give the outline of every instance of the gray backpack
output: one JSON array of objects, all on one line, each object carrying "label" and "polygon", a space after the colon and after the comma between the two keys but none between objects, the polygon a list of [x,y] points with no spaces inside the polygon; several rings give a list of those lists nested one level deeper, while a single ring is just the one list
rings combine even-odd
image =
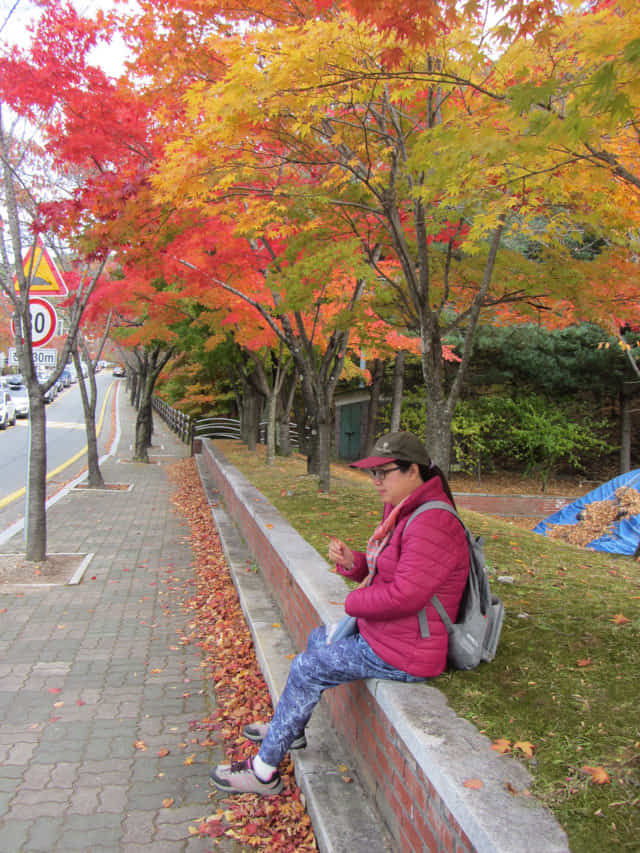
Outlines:
[{"label": "gray backpack", "polygon": [[[448,630],[449,637],[448,663],[452,668],[465,670],[474,669],[481,661],[488,662],[494,659],[504,619],[504,607],[502,601],[491,593],[486,567],[482,541],[471,533],[453,507],[447,503],[439,501],[430,501],[419,506],[411,515],[404,530],[418,514],[430,509],[442,509],[456,516],[464,529],[469,549],[470,564],[468,580],[460,603],[457,622],[453,624],[436,594],[430,599]],[[429,628],[425,607],[418,615],[422,638],[429,637]]]}]

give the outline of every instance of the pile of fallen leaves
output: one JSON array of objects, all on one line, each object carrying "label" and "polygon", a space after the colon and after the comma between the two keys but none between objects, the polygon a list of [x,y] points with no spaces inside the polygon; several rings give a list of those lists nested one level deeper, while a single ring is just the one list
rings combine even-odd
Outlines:
[{"label": "pile of fallen leaves", "polygon": [[640,514],[640,493],[635,489],[627,487],[620,487],[615,492],[615,499],[591,502],[582,509],[578,518],[578,522],[572,525],[563,525],[547,524],[547,536],[565,541],[583,547],[612,531],[616,522],[624,518],[629,518]]},{"label": "pile of fallen leaves", "polygon": [[[176,488],[173,501],[189,524],[195,572],[195,593],[189,601],[191,640],[202,649],[203,663],[214,682],[218,708],[212,716],[198,725],[224,744],[229,761],[241,760],[256,750],[242,735],[242,727],[249,722],[268,719],[273,715],[270,695],[259,668],[250,636],[201,484],[194,461],[188,458],[173,465],[170,474]],[[220,795],[215,795],[220,807],[196,828],[201,835],[213,838],[224,836],[267,853],[292,853],[317,850],[310,819],[306,812],[294,778],[292,765],[290,760],[279,767],[285,788],[280,796],[263,798],[250,794],[220,800]]]}]

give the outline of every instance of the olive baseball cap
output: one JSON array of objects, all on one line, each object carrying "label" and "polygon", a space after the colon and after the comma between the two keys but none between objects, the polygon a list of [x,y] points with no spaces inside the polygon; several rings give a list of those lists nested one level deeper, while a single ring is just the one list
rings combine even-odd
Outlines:
[{"label": "olive baseball cap", "polygon": [[374,468],[395,460],[404,461],[427,466],[431,464],[431,460],[426,450],[425,444],[416,436],[408,432],[399,431],[386,434],[377,439],[370,456],[352,463],[349,467],[364,468]]}]

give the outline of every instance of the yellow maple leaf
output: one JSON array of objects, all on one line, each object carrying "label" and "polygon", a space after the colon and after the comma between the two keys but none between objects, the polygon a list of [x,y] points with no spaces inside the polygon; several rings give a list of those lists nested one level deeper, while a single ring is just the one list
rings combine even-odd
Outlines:
[{"label": "yellow maple leaf", "polygon": [[187,767],[188,766],[192,765],[195,759],[195,754],[192,754],[185,759],[184,763]]},{"label": "yellow maple leaf", "polygon": [[517,749],[521,751],[528,757],[532,757],[535,748],[533,744],[527,741],[519,741],[514,744],[513,749],[516,750]]}]

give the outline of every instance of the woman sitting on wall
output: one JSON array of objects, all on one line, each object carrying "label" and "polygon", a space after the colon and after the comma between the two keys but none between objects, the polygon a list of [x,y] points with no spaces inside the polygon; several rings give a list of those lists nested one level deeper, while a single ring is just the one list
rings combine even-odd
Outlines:
[{"label": "woman sitting on wall", "polygon": [[[464,529],[455,516],[438,507],[417,515],[403,536],[409,517],[420,505],[430,501],[444,501],[456,507],[448,483],[439,468],[432,463],[421,440],[407,432],[393,432],[378,438],[371,455],[352,466],[368,470],[384,506],[383,518],[370,539],[365,552],[354,551],[337,538],[330,541],[329,556],[341,574],[362,584],[347,595],[344,610],[358,620],[355,633],[332,642],[335,628],[320,627],[311,632],[306,650],[295,658],[270,724],[256,723],[244,727],[245,737],[261,745],[258,754],[244,761],[218,765],[211,773],[210,782],[225,793],[277,794],[283,789],[278,767],[288,749],[306,746],[304,729],[324,690],[347,682],[369,678],[382,678],[405,682],[416,682],[439,675],[446,666],[448,639],[446,628],[430,601],[436,593],[454,623],[469,571],[469,558]],[[422,637],[418,614],[426,608],[429,636]]]}]

